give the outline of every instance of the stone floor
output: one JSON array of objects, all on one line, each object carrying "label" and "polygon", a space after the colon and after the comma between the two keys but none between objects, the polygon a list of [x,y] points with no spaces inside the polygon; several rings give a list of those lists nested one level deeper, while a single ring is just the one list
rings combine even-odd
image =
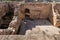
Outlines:
[{"label": "stone floor", "polygon": [[41,26],[48,25],[53,25],[47,20],[24,20],[26,21],[22,22],[20,31],[19,35],[20,34],[24,35],[27,30],[32,30],[33,27],[34,29],[37,25]]}]

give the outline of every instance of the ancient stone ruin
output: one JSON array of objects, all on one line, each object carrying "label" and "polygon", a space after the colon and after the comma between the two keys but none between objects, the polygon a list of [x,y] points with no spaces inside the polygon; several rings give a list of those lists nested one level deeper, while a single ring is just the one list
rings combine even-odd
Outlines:
[{"label": "ancient stone ruin", "polygon": [[[31,31],[31,33],[35,33],[35,31],[38,31],[38,32],[36,32],[37,34],[38,32],[42,32],[42,34],[46,33],[47,34],[47,31],[49,35],[50,35],[49,33],[51,33],[55,35],[55,34],[60,34],[60,29],[58,27],[60,27],[60,3],[54,3],[52,2],[52,3],[28,3],[28,2],[27,3],[21,3],[21,2],[0,2],[0,35],[17,35],[18,33],[19,35],[29,35],[30,34],[31,37],[30,31]],[[39,31],[39,29],[37,30],[37,28],[40,28],[41,31]],[[58,30],[54,33],[54,31],[53,30]],[[52,31],[51,30],[52,29]],[[43,32],[42,32],[43,31]],[[53,32],[52,31],[53,31]],[[28,36],[29,37],[29,36]]]}]

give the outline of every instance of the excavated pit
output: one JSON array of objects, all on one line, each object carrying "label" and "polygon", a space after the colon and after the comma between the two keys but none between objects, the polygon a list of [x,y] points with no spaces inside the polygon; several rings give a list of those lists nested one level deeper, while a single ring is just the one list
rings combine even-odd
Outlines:
[{"label": "excavated pit", "polygon": [[48,18],[46,19],[36,19],[34,20],[30,18],[30,10],[29,9],[25,9],[25,17],[24,21],[22,21],[20,28],[18,32],[19,35],[25,35],[27,30],[31,30],[37,26],[47,26],[45,25],[49,26],[53,25]]},{"label": "excavated pit", "polygon": [[0,26],[0,29],[7,29],[9,26],[10,21],[11,22],[14,14],[11,12],[9,12],[5,14],[2,18],[2,22]]},{"label": "excavated pit", "polygon": [[[14,31],[17,32],[15,34],[24,35],[28,32],[26,32],[27,30],[33,30],[33,28],[36,28],[36,26],[40,26],[40,27],[43,26],[44,28],[45,26],[53,26],[53,11],[52,11],[52,5],[51,4],[44,4],[44,3],[43,4],[29,4],[27,5],[27,4],[24,4],[24,5],[22,4],[19,7],[12,7],[12,4],[9,3],[9,4],[8,4],[9,6],[8,7],[9,7],[9,10],[10,12],[7,13],[2,17],[2,23],[0,24],[0,29],[2,29],[3,31],[5,31],[5,34],[7,34],[8,33],[8,35],[11,30],[10,29],[12,28],[12,32],[14,34]],[[19,18],[17,19],[17,17]],[[9,32],[7,30],[9,30]],[[14,6],[14,4],[13,5]],[[13,16],[15,16],[13,17]],[[17,21],[19,21],[17,22]],[[18,23],[18,22],[20,22]],[[19,25],[21,25],[19,26]],[[6,29],[8,29],[6,30]],[[18,29],[20,29],[18,30]],[[34,7],[35,7],[35,8]],[[14,11],[14,12],[13,12]],[[18,15],[19,14],[19,15]],[[12,19],[13,18],[13,19]],[[6,32],[7,32],[7,33]]]},{"label": "excavated pit", "polygon": [[[54,25],[51,23],[51,21],[49,20],[49,17],[46,14],[45,15],[44,14],[42,15],[42,12],[45,12],[38,9],[33,9],[34,8],[30,9],[30,6],[27,7],[27,8],[25,8],[25,11],[24,14],[25,14],[25,18],[24,21],[22,21],[19,32],[20,35],[25,35],[27,30],[32,30],[34,28],[39,25],[39,26],[46,26],[47,25],[48,26]],[[42,17],[40,15],[42,15],[43,17],[42,18],[39,18],[39,16]],[[45,19],[44,16],[47,16]],[[42,9],[46,6],[43,5],[44,7]],[[50,9],[48,9],[50,11]],[[35,16],[35,19],[34,19]],[[36,13],[34,14],[34,13]],[[30,5],[30,4],[29,4]],[[35,4],[34,5],[35,5]],[[40,4],[41,5],[41,4]],[[50,6],[51,6],[51,5]],[[33,7],[33,6],[32,6]],[[40,6],[41,7],[41,6]],[[41,11],[41,12],[40,12]],[[49,14],[49,13],[48,14]],[[43,16],[44,15],[44,16]]]}]

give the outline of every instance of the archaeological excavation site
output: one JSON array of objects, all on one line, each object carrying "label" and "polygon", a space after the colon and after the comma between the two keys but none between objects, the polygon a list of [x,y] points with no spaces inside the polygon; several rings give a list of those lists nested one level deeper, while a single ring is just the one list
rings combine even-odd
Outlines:
[{"label": "archaeological excavation site", "polygon": [[21,35],[19,36],[21,40],[60,40],[60,2],[21,2],[15,1],[5,2],[1,2],[0,0],[0,35]]}]

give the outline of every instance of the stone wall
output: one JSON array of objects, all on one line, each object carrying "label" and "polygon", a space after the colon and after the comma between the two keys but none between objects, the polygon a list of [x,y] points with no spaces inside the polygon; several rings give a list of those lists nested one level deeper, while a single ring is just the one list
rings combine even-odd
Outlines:
[{"label": "stone wall", "polygon": [[[0,6],[1,4],[0,9],[0,18],[2,22],[2,17],[6,15],[8,12],[12,12],[14,14],[12,19],[10,23],[9,24],[8,28],[6,29],[0,29],[0,35],[4,34],[4,35],[8,34],[6,35],[11,34],[16,34],[18,30],[20,24],[20,20],[18,18],[20,14],[19,15],[20,11],[18,9],[18,5],[16,5],[20,2],[12,2],[14,3],[10,2],[0,2]],[[16,11],[17,9],[17,13]],[[20,6],[19,5],[19,7],[20,7]],[[18,22],[18,20],[19,20],[19,21]],[[2,25],[2,27],[3,27],[3,26]]]},{"label": "stone wall", "polygon": [[54,22],[56,27],[57,26],[60,26],[60,4],[58,3],[56,5],[55,3],[54,10],[55,8],[56,19],[55,21],[57,22]]},{"label": "stone wall", "polygon": [[29,9],[30,13],[30,18],[33,19],[47,19],[49,15],[50,10],[52,9],[52,5],[51,4],[41,3],[33,4],[35,3],[29,3],[31,4],[27,3],[22,5],[25,5],[23,6],[22,7],[23,11],[25,11],[25,9]]}]

